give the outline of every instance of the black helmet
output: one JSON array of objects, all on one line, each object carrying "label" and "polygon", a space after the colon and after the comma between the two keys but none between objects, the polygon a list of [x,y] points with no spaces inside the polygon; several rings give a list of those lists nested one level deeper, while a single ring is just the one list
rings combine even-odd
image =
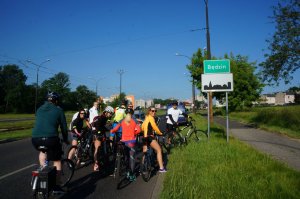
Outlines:
[{"label": "black helmet", "polygon": [[178,106],[178,102],[177,101],[173,101],[172,104],[173,105],[174,105]]},{"label": "black helmet", "polygon": [[129,114],[128,113],[132,115],[133,115],[134,111],[132,110],[134,109],[128,108],[125,110],[125,114]]},{"label": "black helmet", "polygon": [[59,100],[60,96],[59,94],[55,92],[49,91],[47,95],[47,100],[50,101],[55,101]]}]

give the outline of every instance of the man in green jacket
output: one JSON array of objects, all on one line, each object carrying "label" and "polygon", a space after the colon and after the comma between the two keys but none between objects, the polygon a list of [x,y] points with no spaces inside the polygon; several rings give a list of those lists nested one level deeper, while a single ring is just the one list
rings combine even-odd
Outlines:
[{"label": "man in green jacket", "polygon": [[[47,101],[40,107],[38,109],[36,113],[36,118],[35,125],[32,131],[32,143],[34,147],[38,150],[38,146],[45,146],[48,148],[47,153],[47,157],[44,152],[40,151],[39,156],[39,162],[42,167],[45,163],[46,159],[54,162],[53,164],[57,170],[57,182],[61,181],[60,180],[61,172],[61,157],[63,153],[62,148],[59,137],[58,127],[60,127],[63,139],[66,144],[69,144],[68,139],[67,125],[65,115],[62,109],[58,106],[59,96],[56,92],[49,92],[47,96]],[[58,189],[57,192],[62,192],[61,187],[55,187]]]}]

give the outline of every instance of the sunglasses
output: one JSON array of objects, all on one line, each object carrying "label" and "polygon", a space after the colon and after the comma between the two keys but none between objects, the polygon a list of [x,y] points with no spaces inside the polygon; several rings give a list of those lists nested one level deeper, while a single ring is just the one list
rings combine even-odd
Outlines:
[{"label": "sunglasses", "polygon": [[86,114],[84,113],[79,113],[82,114]]},{"label": "sunglasses", "polygon": [[151,112],[157,112],[157,110],[151,110]]}]

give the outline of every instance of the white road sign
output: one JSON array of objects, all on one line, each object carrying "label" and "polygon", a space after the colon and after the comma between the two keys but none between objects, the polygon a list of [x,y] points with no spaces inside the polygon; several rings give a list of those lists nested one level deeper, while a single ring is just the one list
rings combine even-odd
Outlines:
[{"label": "white road sign", "polygon": [[201,75],[202,83],[202,92],[220,92],[233,91],[233,77],[232,73],[215,73],[213,74],[203,74]]}]

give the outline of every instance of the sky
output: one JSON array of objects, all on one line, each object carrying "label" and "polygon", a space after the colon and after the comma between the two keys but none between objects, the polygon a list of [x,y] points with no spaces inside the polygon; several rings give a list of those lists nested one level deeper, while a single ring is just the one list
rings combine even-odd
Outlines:
[{"label": "sky", "polygon": [[[36,66],[31,63],[39,64],[43,63],[39,73],[39,83],[53,76],[59,72],[63,72],[69,75],[71,84],[71,90],[75,90],[78,85],[85,85],[90,89],[95,91],[97,85],[97,94],[106,97],[120,92],[120,76],[118,71],[123,70],[122,81],[122,92],[135,95],[136,98],[148,99],[153,98],[169,98],[186,99],[191,98],[192,91],[191,80],[186,66],[191,61],[186,57],[191,57],[199,48],[204,49],[206,45],[206,40],[205,23],[205,5],[204,0],[108,0],[66,0],[62,1],[56,0],[0,0],[1,10],[0,15],[0,65],[11,64],[17,64],[24,72],[27,77],[27,84],[36,83]],[[277,0],[254,0],[250,1],[242,0],[231,0],[223,1],[209,0],[209,19],[211,43],[211,52],[213,56],[221,57],[226,53],[240,54],[249,57],[249,61],[262,62],[267,44],[265,40],[271,37],[275,29],[270,17],[272,13],[271,6],[276,4]],[[292,86],[300,86],[300,71],[297,71],[291,84],[285,85],[281,82],[279,86],[264,88],[263,93],[268,93],[285,90]],[[175,56],[175,52],[186,56]],[[196,32],[191,30],[201,29]],[[30,59],[32,63],[25,61]]]}]

